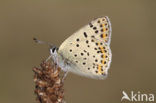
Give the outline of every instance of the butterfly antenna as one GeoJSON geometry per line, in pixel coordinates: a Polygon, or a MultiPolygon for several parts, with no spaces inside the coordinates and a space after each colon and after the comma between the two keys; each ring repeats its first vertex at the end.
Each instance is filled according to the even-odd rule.
{"type": "Polygon", "coordinates": [[[50,47],[51,48],[55,46],[51,44],[51,43],[39,40],[37,38],[33,38],[34,41],[39,44],[48,44],[50,47]]]}

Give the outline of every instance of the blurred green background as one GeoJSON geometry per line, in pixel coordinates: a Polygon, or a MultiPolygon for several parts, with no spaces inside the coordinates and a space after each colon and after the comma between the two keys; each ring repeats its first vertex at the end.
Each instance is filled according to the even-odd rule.
{"type": "MultiPolygon", "coordinates": [[[[109,70],[108,78],[102,81],[90,79],[71,74],[69,74],[65,82],[65,96],[67,103],[120,103],[123,89],[128,93],[132,90],[136,92],[140,91],[142,93],[156,93],[156,88],[156,34],[155,30],[156,26],[156,1],[152,0],[74,0],[5,0],[1,0],[0,3],[0,65],[1,63],[0,72],[0,103],[35,103],[35,96],[33,92],[34,88],[32,67],[40,65],[42,60],[46,59],[49,55],[48,46],[44,45],[38,45],[33,42],[32,38],[37,37],[38,39],[50,42],[58,46],[74,32],[95,18],[106,15],[109,16],[112,24],[112,38],[111,47],[113,55],[111,68],[109,70]]],[[[123,103],[127,103],[127,101],[123,101],[123,103]]]]}

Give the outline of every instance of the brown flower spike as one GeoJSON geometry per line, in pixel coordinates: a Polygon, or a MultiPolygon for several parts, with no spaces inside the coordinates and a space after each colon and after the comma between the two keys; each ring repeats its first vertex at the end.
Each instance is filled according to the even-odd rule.
{"type": "Polygon", "coordinates": [[[64,95],[63,82],[62,77],[60,75],[60,68],[57,68],[55,64],[53,63],[47,62],[43,62],[40,64],[41,68],[34,67],[33,70],[35,74],[34,74],[35,90],[36,91],[34,91],[37,96],[37,101],[38,99],[39,103],[65,103],[64,99],[64,95]]]}

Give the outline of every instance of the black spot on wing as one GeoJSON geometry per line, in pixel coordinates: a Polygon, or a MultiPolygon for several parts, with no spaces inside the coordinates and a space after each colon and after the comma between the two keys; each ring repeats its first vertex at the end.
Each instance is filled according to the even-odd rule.
{"type": "Polygon", "coordinates": [[[89,23],[89,25],[92,29],[93,26],[92,23],[89,23]]]}
{"type": "Polygon", "coordinates": [[[92,28],[95,30],[98,28],[94,27],[92,28]]]}
{"type": "Polygon", "coordinates": [[[68,51],[72,52],[72,49],[71,49],[68,51]]]}
{"type": "Polygon", "coordinates": [[[98,30],[96,30],[95,32],[97,35],[98,31],[98,30]]]}
{"type": "Polygon", "coordinates": [[[79,44],[76,44],[77,47],[79,47],[79,44]]]}
{"type": "Polygon", "coordinates": [[[87,34],[88,33],[84,32],[84,37],[87,38],[87,34]]]}
{"type": "Polygon", "coordinates": [[[76,41],[80,41],[79,37],[78,39],[77,37],[76,41]]]}
{"type": "Polygon", "coordinates": [[[87,39],[86,41],[87,45],[89,42],[87,39]]]}

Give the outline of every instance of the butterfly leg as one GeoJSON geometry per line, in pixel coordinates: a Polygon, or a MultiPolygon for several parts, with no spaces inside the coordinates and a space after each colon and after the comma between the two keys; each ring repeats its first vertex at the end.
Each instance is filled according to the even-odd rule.
{"type": "Polygon", "coordinates": [[[66,77],[69,72],[68,66],[68,62],[64,60],[64,64],[65,64],[62,68],[62,69],[64,72],[63,78],[62,79],[62,83],[64,81],[66,77]]]}
{"type": "Polygon", "coordinates": [[[62,79],[62,81],[63,83],[66,77],[69,72],[70,71],[66,71],[63,76],[62,79]]]}
{"type": "Polygon", "coordinates": [[[46,62],[52,58],[52,55],[51,55],[44,61],[46,62]]]}

